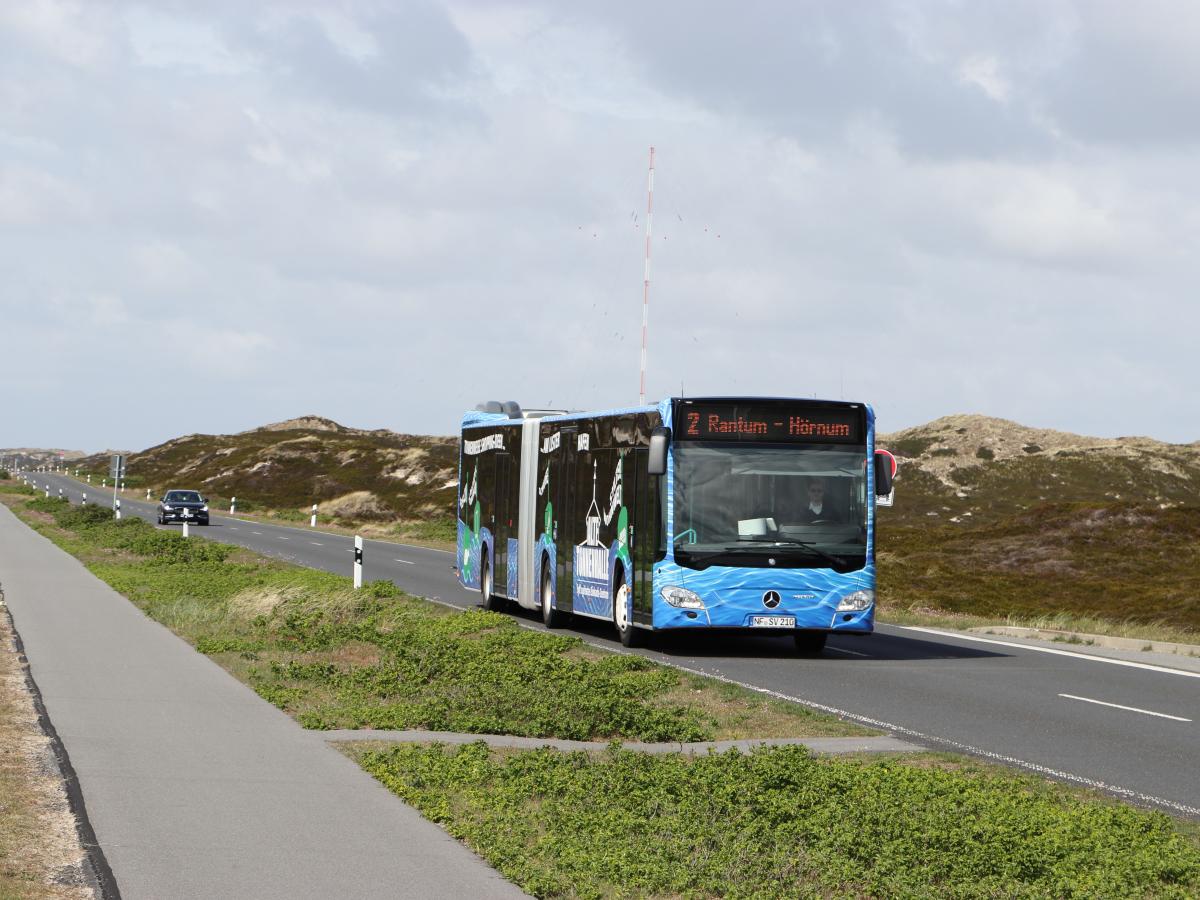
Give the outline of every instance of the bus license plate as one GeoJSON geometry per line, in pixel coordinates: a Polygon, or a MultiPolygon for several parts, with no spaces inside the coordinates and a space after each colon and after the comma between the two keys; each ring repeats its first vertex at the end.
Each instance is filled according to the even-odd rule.
{"type": "Polygon", "coordinates": [[[767,616],[760,615],[751,617],[751,627],[780,628],[795,628],[796,624],[796,619],[792,616],[767,616]]]}

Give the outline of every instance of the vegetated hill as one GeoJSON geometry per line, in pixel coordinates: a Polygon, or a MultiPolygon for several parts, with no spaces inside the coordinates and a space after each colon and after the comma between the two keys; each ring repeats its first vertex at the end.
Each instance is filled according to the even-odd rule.
{"type": "MultiPolygon", "coordinates": [[[[221,504],[236,496],[240,510],[272,512],[284,518],[304,518],[315,501],[324,515],[357,522],[387,522],[446,519],[452,515],[457,479],[457,438],[404,435],[386,430],[351,429],[323,417],[306,416],[232,435],[188,435],[128,456],[128,485],[149,488],[156,494],[170,488],[194,488],[221,504]]],[[[85,461],[94,479],[107,473],[108,457],[96,456],[85,461]]]]}
{"type": "Polygon", "coordinates": [[[1061,613],[1149,623],[1159,622],[1200,632],[1200,444],[1173,445],[1142,437],[1103,439],[1025,427],[1009,421],[973,415],[956,415],[879,438],[878,444],[899,456],[895,506],[879,510],[879,584],[882,603],[908,607],[929,607],[993,616],[1041,616],[1061,613]]]}
{"type": "Polygon", "coordinates": [[[0,460],[15,460],[18,465],[28,468],[32,468],[43,465],[57,465],[64,462],[74,462],[83,458],[87,455],[82,451],[46,448],[0,448],[0,460]]]}

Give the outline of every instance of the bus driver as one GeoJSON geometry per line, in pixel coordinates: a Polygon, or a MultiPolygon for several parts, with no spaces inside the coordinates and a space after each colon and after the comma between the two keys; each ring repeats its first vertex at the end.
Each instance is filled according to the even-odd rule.
{"type": "Polygon", "coordinates": [[[809,524],[817,522],[836,522],[841,519],[825,496],[825,481],[820,478],[811,478],[808,487],[808,506],[801,511],[801,523],[809,524]]]}

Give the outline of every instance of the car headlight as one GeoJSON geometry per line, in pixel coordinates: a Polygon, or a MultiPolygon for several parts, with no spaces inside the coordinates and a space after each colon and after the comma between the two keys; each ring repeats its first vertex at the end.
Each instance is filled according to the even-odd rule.
{"type": "Polygon", "coordinates": [[[871,590],[859,590],[851,593],[842,598],[837,608],[837,611],[860,611],[868,609],[874,603],[874,592],[871,590]]]}
{"type": "Polygon", "coordinates": [[[692,609],[704,609],[705,605],[702,599],[695,592],[679,587],[669,586],[663,588],[660,593],[663,600],[673,607],[692,609]]]}
{"type": "Polygon", "coordinates": [[[207,504],[203,506],[202,507],[200,511],[204,512],[208,512],[209,508],[207,504]]]}
{"type": "Polygon", "coordinates": [[[173,511],[172,507],[168,505],[163,505],[163,508],[162,506],[164,512],[168,512],[173,511]]]}

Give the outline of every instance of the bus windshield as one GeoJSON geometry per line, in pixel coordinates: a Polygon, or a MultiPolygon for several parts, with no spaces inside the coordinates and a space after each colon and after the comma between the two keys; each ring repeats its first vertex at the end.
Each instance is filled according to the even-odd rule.
{"type": "Polygon", "coordinates": [[[867,519],[865,446],[817,444],[759,444],[681,441],[674,444],[674,556],[681,565],[702,569],[712,565],[834,568],[842,572],[860,568],[865,564],[867,519]]]}

